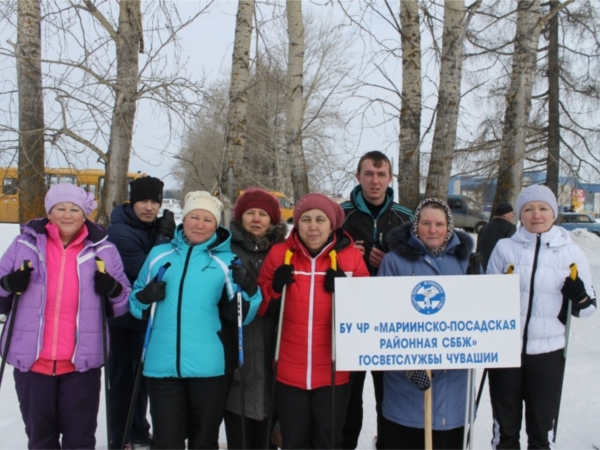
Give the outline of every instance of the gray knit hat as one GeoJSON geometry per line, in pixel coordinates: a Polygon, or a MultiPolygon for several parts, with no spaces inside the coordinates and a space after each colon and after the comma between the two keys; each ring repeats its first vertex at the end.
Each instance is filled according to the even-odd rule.
{"type": "Polygon", "coordinates": [[[516,206],[516,210],[520,220],[522,207],[527,203],[535,201],[545,202],[552,208],[555,219],[558,215],[558,207],[556,198],[553,192],[547,187],[543,185],[531,185],[522,190],[517,199],[516,206]]]}

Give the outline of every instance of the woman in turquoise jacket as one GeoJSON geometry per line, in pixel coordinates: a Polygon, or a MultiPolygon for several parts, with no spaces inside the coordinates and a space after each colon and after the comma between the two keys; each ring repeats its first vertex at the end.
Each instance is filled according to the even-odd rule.
{"type": "Polygon", "coordinates": [[[154,448],[182,449],[187,448],[218,448],[219,427],[223,417],[232,373],[237,365],[237,308],[235,293],[238,286],[242,289],[244,324],[249,323],[254,317],[262,298],[253,279],[242,265],[231,265],[236,256],[230,250],[230,232],[219,225],[223,204],[207,192],[197,191],[186,194],[183,214],[184,218],[170,243],[157,246],[151,251],[134,285],[130,300],[131,313],[138,318],[148,316],[152,303],[157,303],[143,371],[147,378],[153,427],[154,448]],[[162,280],[157,277],[160,267],[166,268],[162,280]]]}

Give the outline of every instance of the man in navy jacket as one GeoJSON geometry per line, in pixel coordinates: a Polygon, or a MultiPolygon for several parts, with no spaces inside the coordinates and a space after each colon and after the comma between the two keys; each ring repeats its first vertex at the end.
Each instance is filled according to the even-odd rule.
{"type": "MultiPolygon", "coordinates": [[[[173,237],[176,226],[173,213],[167,209],[159,219],[158,213],[162,203],[164,183],[159,179],[148,176],[137,179],[130,183],[130,203],[125,203],[116,207],[111,214],[111,224],[108,229],[108,240],[115,244],[120,254],[127,277],[133,285],[151,249],[156,245],[169,242],[173,237]]],[[[138,320],[128,313],[122,316],[109,320],[111,347],[109,362],[109,372],[111,391],[111,400],[110,449],[120,449],[125,431],[126,422],[134,387],[137,365],[140,359],[147,324],[147,320],[138,320]]],[[[146,383],[142,380],[135,407],[129,439],[132,445],[150,445],[150,424],[146,418],[148,399],[146,383]]]]}

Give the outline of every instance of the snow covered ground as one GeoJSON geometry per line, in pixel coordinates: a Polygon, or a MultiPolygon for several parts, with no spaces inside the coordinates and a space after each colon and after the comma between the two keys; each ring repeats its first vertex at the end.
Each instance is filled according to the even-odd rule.
{"type": "MultiPolygon", "coordinates": [[[[568,361],[558,429],[557,447],[565,449],[600,449],[600,384],[596,379],[600,371],[600,315],[596,314],[589,319],[573,320],[569,344],[568,361]]],[[[11,366],[7,366],[0,392],[0,450],[24,449],[28,445],[15,392],[11,366]]],[[[364,399],[365,416],[358,448],[373,449],[373,438],[376,434],[375,415],[375,403],[371,378],[369,375],[365,384],[364,399]]],[[[573,240],[583,249],[592,267],[597,289],[600,290],[600,238],[582,230],[576,230],[572,235],[573,240]]],[[[490,448],[490,442],[492,431],[491,410],[486,387],[480,406],[474,433],[474,447],[480,449],[490,448]]],[[[18,226],[10,224],[0,224],[0,254],[2,254],[18,232],[18,226]]],[[[98,418],[97,449],[107,449],[104,406],[102,401],[98,418]]],[[[225,446],[224,433],[221,429],[221,443],[225,446]]],[[[522,445],[526,447],[526,438],[523,432],[522,445]]]]}

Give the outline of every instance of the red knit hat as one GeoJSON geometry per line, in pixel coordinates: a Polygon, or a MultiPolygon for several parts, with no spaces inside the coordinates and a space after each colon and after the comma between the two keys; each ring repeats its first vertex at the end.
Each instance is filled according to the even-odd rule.
{"type": "Polygon", "coordinates": [[[345,216],[343,211],[339,204],[332,200],[324,194],[316,193],[311,193],[302,197],[295,205],[293,218],[294,222],[294,227],[298,227],[298,222],[301,216],[305,211],[313,209],[318,209],[324,212],[330,220],[333,230],[335,230],[341,226],[344,220],[345,216]]]}
{"type": "Polygon", "coordinates": [[[270,218],[272,224],[276,224],[280,222],[281,218],[281,214],[279,202],[271,193],[259,188],[253,188],[245,191],[237,200],[234,207],[234,219],[238,221],[246,211],[253,208],[257,208],[266,211],[270,218]]]}

